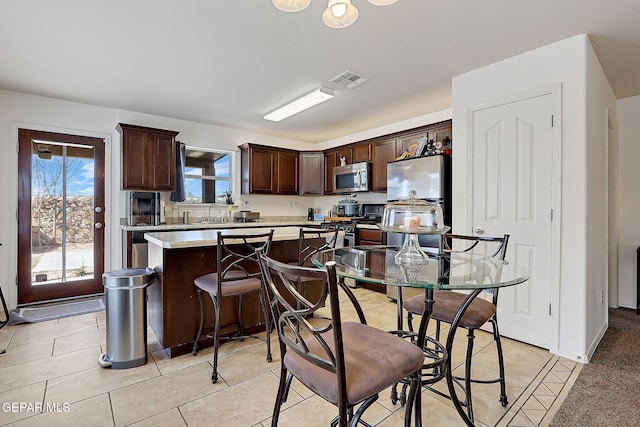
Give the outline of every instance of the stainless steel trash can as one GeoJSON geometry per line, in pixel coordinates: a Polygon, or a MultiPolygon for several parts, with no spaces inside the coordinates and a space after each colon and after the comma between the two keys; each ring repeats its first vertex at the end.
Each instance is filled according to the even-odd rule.
{"type": "Polygon", "coordinates": [[[123,369],[144,365],[147,361],[147,305],[146,290],[148,286],[152,284],[156,277],[155,271],[150,268],[132,268],[108,272],[103,274],[103,285],[105,289],[106,323],[106,352],[99,357],[99,365],[106,368],[123,369]]]}

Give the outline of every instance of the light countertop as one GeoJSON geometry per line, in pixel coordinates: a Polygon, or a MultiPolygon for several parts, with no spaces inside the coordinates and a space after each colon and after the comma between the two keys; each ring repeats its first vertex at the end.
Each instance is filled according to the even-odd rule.
{"type": "MultiPolygon", "coordinates": [[[[256,228],[255,223],[253,228],[249,227],[233,228],[221,228],[206,230],[172,231],[155,232],[145,233],[145,239],[151,244],[157,245],[166,249],[172,249],[198,247],[215,246],[217,243],[217,231],[223,231],[225,235],[232,234],[240,234],[261,233],[268,232],[268,228],[256,228]]],[[[298,240],[300,227],[295,227],[291,226],[285,227],[274,227],[273,241],[294,240],[298,240]]]]}
{"type": "Polygon", "coordinates": [[[247,228],[272,227],[303,226],[319,227],[322,221],[292,220],[277,221],[267,220],[261,220],[256,222],[248,222],[244,223],[240,222],[222,223],[205,223],[197,222],[186,224],[179,223],[173,224],[150,225],[140,226],[132,226],[124,224],[120,224],[120,229],[126,231],[158,232],[163,231],[210,230],[211,229],[216,230],[220,229],[247,228]]]}
{"type": "MultiPolygon", "coordinates": [[[[255,222],[249,222],[243,223],[239,222],[223,223],[205,223],[197,222],[186,224],[179,223],[143,226],[132,226],[124,224],[120,224],[120,229],[126,231],[151,232],[178,231],[203,230],[212,230],[242,228],[279,227],[313,227],[318,228],[322,223],[328,221],[308,221],[305,219],[297,220],[293,219],[271,220],[266,219],[255,222]]],[[[375,229],[380,228],[376,225],[368,224],[358,224],[358,228],[375,229]]]]}

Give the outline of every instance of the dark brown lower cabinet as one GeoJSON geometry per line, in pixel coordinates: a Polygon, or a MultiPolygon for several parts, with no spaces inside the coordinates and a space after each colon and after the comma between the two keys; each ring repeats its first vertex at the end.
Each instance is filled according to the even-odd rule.
{"type": "MultiPolygon", "coordinates": [[[[365,246],[370,245],[382,245],[386,244],[386,233],[385,233],[378,229],[357,228],[357,245],[365,246]]],[[[360,281],[356,281],[356,285],[372,290],[383,293],[385,293],[386,289],[385,285],[365,282],[360,281]]],[[[383,258],[380,262],[387,262],[383,258]]],[[[381,266],[381,271],[384,270],[381,266]]]]}
{"type": "MultiPolygon", "coordinates": [[[[200,308],[194,282],[195,277],[216,271],[216,246],[178,249],[166,249],[154,244],[149,244],[149,265],[154,265],[159,280],[148,288],[148,311],[149,323],[163,349],[168,349],[171,357],[191,352],[200,321],[200,308]]],[[[257,332],[265,328],[258,302],[257,294],[243,297],[243,321],[245,329],[250,332],[257,332]]],[[[270,254],[272,258],[285,262],[297,262],[298,240],[293,240],[273,242],[270,254]]],[[[236,302],[230,298],[223,300],[221,328],[223,334],[234,334],[236,330],[234,324],[238,321],[236,302]]],[[[210,298],[205,295],[205,329],[213,328],[214,324],[214,314],[210,298]]],[[[213,345],[211,339],[203,339],[200,344],[200,348],[213,345]]],[[[319,297],[319,292],[310,287],[307,291],[310,297],[319,297]]],[[[272,349],[277,349],[277,337],[272,334],[272,349]]]]}

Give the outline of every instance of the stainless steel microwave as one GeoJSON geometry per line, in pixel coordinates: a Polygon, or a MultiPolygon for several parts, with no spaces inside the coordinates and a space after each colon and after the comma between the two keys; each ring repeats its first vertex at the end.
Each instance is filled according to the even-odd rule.
{"type": "Polygon", "coordinates": [[[361,162],[342,166],[337,166],[333,168],[333,183],[334,193],[345,193],[369,191],[370,189],[370,164],[367,162],[361,162]]]}
{"type": "Polygon", "coordinates": [[[159,225],[160,223],[160,192],[140,192],[133,191],[128,192],[127,203],[127,224],[131,226],[144,225],[144,226],[159,225]]]}

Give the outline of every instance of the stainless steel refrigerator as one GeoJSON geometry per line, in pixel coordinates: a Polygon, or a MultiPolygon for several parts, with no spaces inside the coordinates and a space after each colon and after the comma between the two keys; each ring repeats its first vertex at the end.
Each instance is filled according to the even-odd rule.
{"type": "MultiPolygon", "coordinates": [[[[419,199],[440,205],[443,211],[444,225],[451,226],[451,160],[449,155],[437,155],[426,157],[422,157],[392,162],[387,164],[387,202],[408,199],[409,190],[415,190],[419,199]]],[[[438,248],[440,243],[440,235],[420,235],[418,238],[421,248],[438,248]]],[[[405,235],[400,233],[387,233],[387,245],[402,246],[405,235]]],[[[396,286],[386,286],[386,296],[395,301],[398,295],[396,286]]],[[[402,293],[405,299],[423,292],[419,289],[403,288],[402,293]]]]}
{"type": "MultiPolygon", "coordinates": [[[[450,206],[451,196],[451,166],[450,155],[436,155],[432,156],[415,158],[387,163],[387,201],[393,201],[408,199],[409,190],[415,190],[419,199],[440,205],[443,211],[444,225],[451,226],[451,210],[450,206]]],[[[422,247],[439,247],[439,236],[427,236],[423,235],[418,237],[422,247]]],[[[397,233],[387,233],[387,243],[391,245],[402,245],[404,235],[397,233]]]]}

